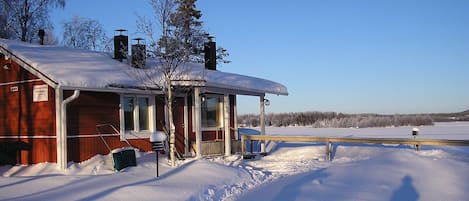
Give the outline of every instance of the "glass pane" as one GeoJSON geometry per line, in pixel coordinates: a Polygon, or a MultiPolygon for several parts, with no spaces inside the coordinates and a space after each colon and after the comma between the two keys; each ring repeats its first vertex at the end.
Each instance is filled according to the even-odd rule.
{"type": "Polygon", "coordinates": [[[205,127],[216,127],[220,124],[218,124],[218,119],[219,110],[218,112],[219,106],[218,108],[219,102],[219,98],[215,97],[207,97],[205,101],[202,104],[202,115],[201,113],[202,119],[202,126],[205,127]]]}
{"type": "Polygon", "coordinates": [[[125,128],[124,128],[126,131],[135,129],[134,128],[134,98],[132,97],[124,97],[124,101],[123,105],[124,109],[124,116],[125,128]]]}
{"type": "Polygon", "coordinates": [[[139,124],[140,130],[149,130],[149,99],[147,98],[138,98],[139,106],[139,124]]]}

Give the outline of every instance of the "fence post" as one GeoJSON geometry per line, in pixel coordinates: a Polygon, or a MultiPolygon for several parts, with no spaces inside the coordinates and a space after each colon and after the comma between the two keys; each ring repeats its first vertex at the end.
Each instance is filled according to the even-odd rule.
{"type": "Polygon", "coordinates": [[[245,140],[246,136],[243,134],[241,134],[241,153],[243,157],[245,153],[245,140]]]}
{"type": "Polygon", "coordinates": [[[328,161],[331,159],[331,147],[332,145],[330,141],[329,140],[328,138],[326,141],[326,147],[325,160],[328,161]]]}
{"type": "Polygon", "coordinates": [[[417,144],[415,144],[416,151],[420,151],[421,149],[421,144],[419,143],[417,144]]]}
{"type": "Polygon", "coordinates": [[[249,140],[250,144],[250,153],[253,154],[253,140],[251,139],[249,140]]]}

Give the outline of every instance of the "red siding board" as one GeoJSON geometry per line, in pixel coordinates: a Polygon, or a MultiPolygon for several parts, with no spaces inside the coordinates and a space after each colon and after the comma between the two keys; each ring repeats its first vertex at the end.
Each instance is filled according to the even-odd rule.
{"type": "Polygon", "coordinates": [[[41,81],[37,81],[38,78],[11,60],[0,59],[0,66],[3,66],[6,62],[11,62],[10,69],[0,68],[0,81],[3,85],[0,86],[0,136],[9,137],[22,137],[19,139],[0,139],[0,143],[20,141],[28,144],[31,149],[20,151],[17,157],[17,161],[22,164],[30,164],[44,162],[56,162],[56,157],[55,120],[55,92],[52,87],[48,87],[48,101],[38,102],[33,102],[33,86],[38,85],[46,85],[46,83],[41,81]],[[33,138],[38,136],[42,138],[33,138]],[[52,137],[44,139],[48,136],[52,137]]]}
{"type": "Polygon", "coordinates": [[[0,69],[1,73],[0,74],[0,83],[15,82],[15,81],[24,80],[28,80],[37,79],[39,78],[28,72],[28,71],[21,67],[15,62],[10,59],[6,60],[2,58],[0,60],[0,66],[2,66],[2,67],[6,64],[10,66],[10,69],[3,69],[5,68],[0,69]]]}
{"type": "Polygon", "coordinates": [[[31,139],[23,140],[21,141],[26,142],[31,146],[31,150],[24,150],[20,151],[20,157],[18,162],[21,164],[31,164],[43,162],[56,162],[56,139],[55,138],[51,139],[31,139]]]}
{"type": "MultiPolygon", "coordinates": [[[[77,99],[69,103],[67,107],[67,119],[68,151],[69,161],[79,162],[90,158],[97,154],[106,154],[110,152],[99,137],[86,137],[86,135],[94,135],[98,134],[96,126],[99,124],[110,124],[119,130],[119,113],[120,95],[113,93],[106,93],[82,91],[77,99]]],[[[112,147],[114,140],[120,141],[119,136],[113,137],[106,137],[112,147]]],[[[73,91],[64,91],[64,99],[72,95],[73,91]]],[[[116,134],[111,131],[111,133],[102,133],[105,134],[116,134]]]]}
{"type": "MultiPolygon", "coordinates": [[[[94,156],[98,154],[105,155],[109,154],[110,152],[100,137],[84,137],[80,138],[68,138],[68,147],[69,151],[68,153],[69,161],[79,162],[87,160],[94,156]]],[[[132,140],[128,140],[132,147],[137,148],[142,151],[151,151],[151,143],[146,139],[136,139],[132,140]]],[[[125,142],[121,141],[119,137],[111,137],[103,137],[104,139],[111,149],[111,150],[123,147],[129,147],[125,142]]]]}
{"type": "MultiPolygon", "coordinates": [[[[110,93],[86,92],[81,92],[79,97],[67,105],[67,132],[69,136],[84,135],[93,135],[97,134],[96,125],[101,124],[111,124],[117,129],[119,129],[120,122],[119,115],[120,96],[118,94],[110,93]]],[[[64,92],[64,98],[71,94],[72,94],[71,90],[64,92]]]]}

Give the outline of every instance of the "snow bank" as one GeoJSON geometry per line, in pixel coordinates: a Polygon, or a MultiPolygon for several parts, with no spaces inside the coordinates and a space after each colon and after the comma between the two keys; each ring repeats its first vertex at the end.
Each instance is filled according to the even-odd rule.
{"type": "MultiPolygon", "coordinates": [[[[418,152],[409,146],[362,145],[340,145],[333,148],[332,161],[324,161],[324,145],[319,143],[301,143],[269,142],[268,146],[269,156],[252,160],[241,160],[239,156],[219,157],[208,159],[180,161],[176,168],[169,167],[166,157],[159,157],[160,177],[156,178],[155,153],[137,153],[138,166],[125,169],[120,172],[113,172],[110,155],[104,156],[98,155],[89,160],[79,164],[70,164],[68,172],[62,172],[56,168],[55,164],[46,163],[29,166],[0,166],[0,200],[156,200],[314,200],[467,200],[469,185],[469,147],[435,147],[425,146],[423,150],[418,152]]],[[[439,124],[433,127],[420,127],[421,131],[425,131],[441,139],[449,133],[466,133],[466,135],[454,135],[466,140],[469,134],[468,123],[461,124],[439,124]]],[[[409,128],[383,128],[374,130],[376,135],[381,137],[404,130],[410,135],[409,128]]],[[[282,128],[283,134],[295,134],[302,133],[302,128],[282,128]]],[[[322,130],[331,135],[344,135],[343,131],[333,129],[332,131],[322,130]]]]}
{"type": "Polygon", "coordinates": [[[206,190],[220,186],[225,186],[245,180],[249,180],[249,175],[236,167],[227,166],[205,160],[190,160],[181,162],[177,168],[171,168],[164,156],[160,158],[159,165],[161,177],[156,178],[156,172],[155,153],[140,154],[138,158],[138,166],[125,169],[120,172],[114,172],[109,161],[111,156],[97,156],[80,164],[71,164],[71,168],[67,172],[62,172],[53,164],[46,163],[29,166],[1,167],[2,177],[0,177],[0,200],[10,199],[19,200],[107,200],[152,200],[156,198],[163,200],[198,200],[217,196],[218,192],[206,190]]]}
{"type": "Polygon", "coordinates": [[[281,178],[269,184],[260,187],[239,198],[239,200],[390,200],[394,201],[403,200],[463,200],[467,198],[466,190],[469,186],[467,170],[469,164],[465,161],[460,161],[445,157],[443,152],[428,154],[429,151],[418,152],[408,149],[348,147],[339,147],[336,153],[336,158],[325,167],[316,166],[317,170],[309,171],[302,171],[292,176],[281,178]]]}

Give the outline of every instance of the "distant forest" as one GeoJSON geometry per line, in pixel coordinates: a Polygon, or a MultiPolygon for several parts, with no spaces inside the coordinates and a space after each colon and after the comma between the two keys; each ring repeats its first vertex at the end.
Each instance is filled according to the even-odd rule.
{"type": "MultiPolygon", "coordinates": [[[[436,122],[461,121],[469,121],[469,109],[468,111],[457,113],[443,113],[421,114],[396,114],[392,115],[372,114],[348,114],[332,112],[303,112],[281,113],[271,113],[265,115],[266,126],[274,126],[278,127],[293,126],[309,126],[317,128],[349,128],[386,127],[411,126],[432,125],[436,122]]],[[[242,126],[251,127],[255,127],[259,126],[259,115],[249,114],[238,116],[238,121],[242,126]]]]}

